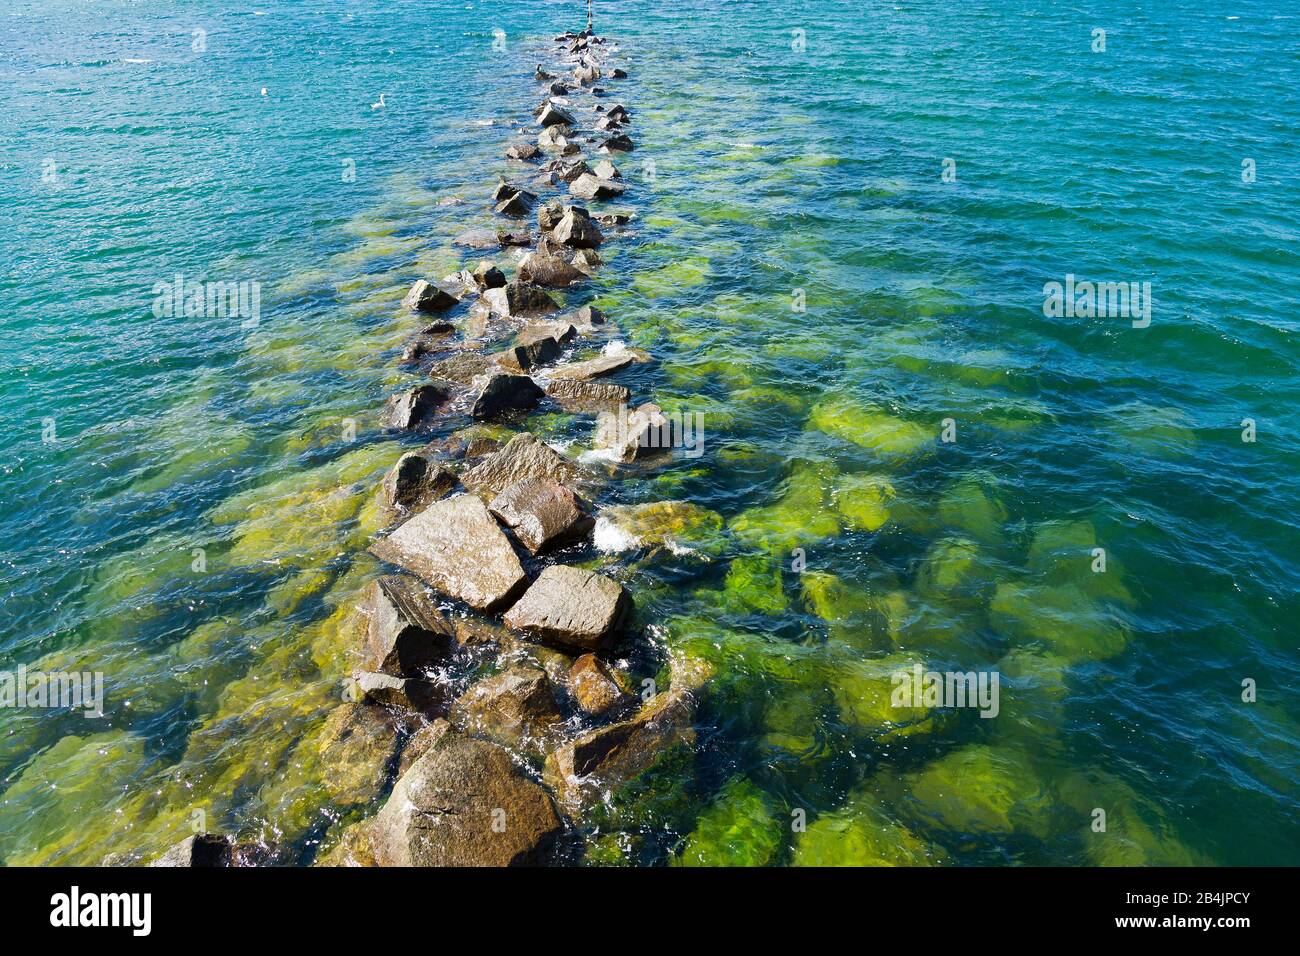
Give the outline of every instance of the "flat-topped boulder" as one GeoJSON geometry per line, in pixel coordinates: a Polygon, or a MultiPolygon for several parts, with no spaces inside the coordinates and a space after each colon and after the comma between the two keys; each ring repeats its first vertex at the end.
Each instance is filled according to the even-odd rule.
{"type": "Polygon", "coordinates": [[[592,173],[584,173],[568,185],[569,191],[572,195],[585,199],[611,199],[622,195],[625,189],[623,185],[608,178],[602,178],[592,173]]]}
{"type": "Polygon", "coordinates": [[[513,437],[504,447],[461,475],[462,484],[486,501],[490,501],[515,482],[528,478],[551,478],[563,485],[572,485],[580,473],[575,464],[529,433],[522,433],[513,437]]]}
{"type": "Polygon", "coordinates": [[[448,311],[460,303],[460,299],[443,289],[424,280],[418,280],[413,285],[403,300],[403,305],[413,311],[428,313],[435,313],[448,311]]]}
{"type": "Polygon", "coordinates": [[[470,413],[473,418],[492,420],[510,414],[528,410],[537,405],[546,394],[529,376],[505,371],[491,373],[482,385],[474,400],[470,413]]]}
{"type": "Polygon", "coordinates": [[[453,490],[456,480],[455,474],[443,466],[416,452],[408,452],[402,455],[381,484],[381,497],[388,508],[403,512],[412,512],[420,510],[431,502],[447,495],[453,490]]]}
{"type": "Polygon", "coordinates": [[[415,386],[390,396],[386,403],[385,414],[385,423],[392,427],[407,430],[417,429],[451,400],[452,396],[447,389],[435,383],[415,386]]]}
{"type": "Polygon", "coordinates": [[[583,381],[612,374],[635,362],[634,356],[625,351],[620,353],[606,354],[587,360],[560,366],[551,373],[551,380],[578,380],[583,381]]]}
{"type": "Polygon", "coordinates": [[[466,351],[431,364],[428,374],[431,378],[462,387],[469,387],[475,379],[486,374],[492,369],[492,362],[489,358],[478,353],[466,351]]]}
{"type": "Polygon", "coordinates": [[[411,571],[438,591],[481,611],[492,612],[510,604],[527,584],[527,578],[508,539],[478,496],[461,494],[435,502],[401,525],[388,536],[374,542],[369,550],[381,559],[411,571]]]}
{"type": "Polygon", "coordinates": [[[594,519],[584,511],[582,504],[571,489],[548,477],[521,479],[505,489],[490,502],[489,509],[502,523],[512,530],[516,538],[532,553],[538,554],[581,539],[589,533],[594,525],[594,519]]]}
{"type": "Polygon", "coordinates": [[[534,341],[545,338],[552,338],[561,344],[567,343],[573,340],[578,334],[578,328],[572,323],[562,318],[557,320],[547,321],[536,321],[527,323],[519,335],[519,342],[534,341]]]}
{"type": "Polygon", "coordinates": [[[445,660],[456,647],[453,627],[418,580],[407,576],[386,575],[372,582],[364,592],[363,606],[368,617],[364,661],[366,669],[399,677],[423,677],[427,670],[445,660]]]}
{"type": "Polygon", "coordinates": [[[556,702],[551,683],[544,671],[526,665],[515,665],[496,675],[476,682],[451,706],[450,719],[453,726],[466,733],[488,738],[518,751],[544,753],[548,741],[556,735],[563,719],[556,702]]]}
{"type": "Polygon", "coordinates": [[[506,625],[545,643],[552,643],[563,648],[596,650],[625,626],[632,609],[632,599],[624,587],[613,579],[589,570],[553,564],[546,568],[504,617],[506,625]]]}
{"type": "Polygon", "coordinates": [[[548,397],[566,411],[580,413],[605,412],[616,412],[620,407],[625,407],[630,398],[630,392],[626,387],[608,383],[582,381],[571,379],[555,379],[546,384],[544,389],[548,397]]]}
{"type": "Polygon", "coordinates": [[[564,825],[549,794],[518,767],[508,751],[497,744],[446,733],[418,758],[398,780],[389,798],[371,824],[370,842],[376,862],[382,866],[427,867],[540,865],[549,862],[564,825]]]}
{"type": "Polygon", "coordinates": [[[483,299],[494,313],[507,318],[516,317],[528,318],[548,314],[559,310],[559,306],[544,289],[531,283],[516,280],[501,287],[486,290],[483,294],[483,299]]]}

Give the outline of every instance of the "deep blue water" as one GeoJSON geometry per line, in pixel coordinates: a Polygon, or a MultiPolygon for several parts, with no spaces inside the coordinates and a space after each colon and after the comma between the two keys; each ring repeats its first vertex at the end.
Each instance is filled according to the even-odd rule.
{"type": "MultiPolygon", "coordinates": [[[[631,824],[593,823],[591,860],[751,862],[1297,863],[1298,628],[1297,207],[1293,179],[1300,114],[1300,16],[1279,3],[597,3],[597,26],[628,50],[639,147],[624,166],[638,220],[591,290],[630,341],[656,354],[624,383],[705,414],[708,454],[610,489],[605,503],[685,498],[720,514],[724,537],[709,555],[614,555],[655,638],[709,659],[717,669],[693,770],[662,774],[663,805],[631,824]],[[1004,712],[992,721],[964,713],[891,737],[859,709],[872,669],[917,659],[941,670],[998,669],[1004,712]],[[1044,285],[1067,278],[1151,284],[1151,320],[1044,315],[1044,285]],[[798,808],[812,823],[803,837],[785,823],[798,808]],[[1105,836],[1088,828],[1098,806],[1112,822],[1105,836]]],[[[402,449],[378,428],[377,408],[404,376],[393,360],[407,330],[395,305],[413,277],[446,273],[469,261],[452,237],[487,220],[479,198],[506,166],[500,148],[538,99],[531,73],[556,31],[581,25],[580,3],[138,3],[11,0],[0,14],[0,412],[8,439],[0,450],[0,666],[104,670],[109,698],[103,721],[39,711],[0,712],[0,852],[8,862],[94,862],[171,843],[198,806],[228,829],[287,841],[286,860],[306,859],[334,811],[296,771],[295,743],[320,723],[341,665],[330,624],[378,568],[364,553],[374,482],[402,449]],[[261,321],[155,316],[153,287],[175,276],[261,283],[261,321]]],[[[575,450],[590,439],[579,422],[533,423],[575,450]]]]}

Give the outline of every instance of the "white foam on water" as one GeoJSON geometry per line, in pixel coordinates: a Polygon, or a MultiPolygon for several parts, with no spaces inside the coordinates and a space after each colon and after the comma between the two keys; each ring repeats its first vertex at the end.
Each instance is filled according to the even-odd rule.
{"type": "Polygon", "coordinates": [[[633,549],[639,545],[639,539],[627,532],[605,517],[598,517],[593,532],[593,544],[601,551],[607,553],[615,553],[633,549]]]}

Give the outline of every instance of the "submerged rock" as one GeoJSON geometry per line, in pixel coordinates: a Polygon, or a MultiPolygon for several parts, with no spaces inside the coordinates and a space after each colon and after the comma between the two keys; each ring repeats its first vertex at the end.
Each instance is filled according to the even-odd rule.
{"type": "Polygon", "coordinates": [[[459,304],[460,299],[446,291],[424,280],[418,280],[411,288],[403,300],[403,305],[411,310],[421,312],[445,312],[459,304]]]}
{"type": "Polygon", "coordinates": [[[455,473],[416,452],[408,452],[403,455],[385,478],[380,490],[386,506],[401,511],[417,511],[429,503],[450,493],[456,482],[455,473]]]}
{"type": "Polygon", "coordinates": [[[573,664],[566,677],[566,685],[570,693],[583,711],[594,716],[603,716],[630,703],[635,698],[626,691],[607,664],[590,652],[579,657],[573,664]]]}
{"type": "Polygon", "coordinates": [[[610,384],[580,381],[571,379],[555,379],[545,386],[545,393],[564,410],[572,412],[612,412],[626,405],[630,398],[630,391],[624,386],[610,384]]]}
{"type": "Polygon", "coordinates": [[[368,615],[365,667],[370,670],[398,677],[422,677],[425,671],[446,658],[452,652],[455,642],[453,628],[419,582],[406,576],[387,575],[371,583],[364,595],[364,606],[368,615]]]}
{"type": "Polygon", "coordinates": [[[425,384],[413,387],[390,397],[387,402],[385,420],[390,426],[401,429],[416,429],[450,400],[451,396],[447,390],[435,384],[425,384]]]}
{"type": "Polygon", "coordinates": [[[546,394],[528,375],[501,372],[490,375],[479,391],[471,408],[471,416],[477,419],[494,419],[506,414],[528,410],[535,406],[546,394]]]}
{"type": "Polygon", "coordinates": [[[678,744],[692,745],[694,741],[693,708],[689,693],[674,689],[657,695],[644,705],[631,718],[588,731],[554,751],[546,761],[545,778],[552,786],[563,805],[574,810],[599,799],[601,793],[616,788],[650,768],[664,751],[678,744]]]}
{"type": "Polygon", "coordinates": [[[544,289],[532,284],[516,280],[501,287],[486,290],[483,294],[483,299],[496,314],[505,317],[534,317],[558,311],[559,306],[544,289]]]}
{"type": "Polygon", "coordinates": [[[451,723],[459,730],[488,738],[516,750],[542,752],[548,739],[556,733],[563,719],[557,706],[549,679],[542,670],[520,665],[516,665],[492,677],[476,682],[454,704],[451,711],[451,723]]]}
{"type": "MultiPolygon", "coordinates": [[[[474,495],[462,494],[436,502],[397,528],[392,534],[373,543],[370,550],[381,559],[408,569],[439,591],[464,602],[478,610],[491,612],[510,604],[527,584],[527,578],[509,541],[479,498],[474,495]]],[[[498,456],[515,444],[513,440],[498,456]]]]}
{"type": "Polygon", "coordinates": [[[626,624],[632,609],[632,599],[620,583],[595,572],[569,566],[553,565],[544,569],[542,573],[504,617],[507,626],[525,633],[545,643],[553,643],[561,647],[593,650],[600,647],[626,624]]]}
{"type": "Polygon", "coordinates": [[[844,807],[831,813],[820,816],[798,835],[792,862],[796,866],[832,867],[843,866],[930,866],[944,858],[942,853],[929,847],[908,829],[888,817],[868,792],[852,796],[844,807]]]}
{"type": "Polygon", "coordinates": [[[514,532],[517,539],[534,555],[580,539],[590,531],[595,521],[584,512],[578,499],[570,489],[550,478],[528,478],[514,483],[495,497],[489,505],[489,510],[514,532]]]}
{"type": "Polygon", "coordinates": [[[318,734],[304,741],[303,748],[294,754],[305,763],[316,763],[320,779],[332,802],[339,806],[369,805],[378,798],[386,786],[398,745],[398,731],[392,716],[382,708],[358,703],[345,703],[331,711],[318,734]]]}
{"type": "Polygon", "coordinates": [[[510,440],[503,448],[460,476],[463,485],[485,500],[491,500],[515,482],[529,478],[550,478],[563,485],[572,485],[579,475],[578,467],[531,434],[521,433],[510,440]]]}
{"type": "Polygon", "coordinates": [[[599,513],[595,534],[597,544],[602,550],[621,551],[637,547],[666,547],[674,551],[691,549],[701,546],[711,546],[720,534],[723,523],[722,515],[687,501],[661,501],[634,505],[619,505],[606,508],[599,513]]]}
{"type": "Polygon", "coordinates": [[[374,819],[371,840],[376,861],[383,866],[500,866],[539,865],[548,861],[564,826],[547,791],[524,775],[504,747],[447,733],[403,773],[384,807],[374,819]]]}

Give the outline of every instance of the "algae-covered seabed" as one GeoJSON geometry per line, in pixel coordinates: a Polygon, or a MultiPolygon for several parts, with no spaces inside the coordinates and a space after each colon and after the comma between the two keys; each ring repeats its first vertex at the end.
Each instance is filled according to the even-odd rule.
{"type": "MultiPolygon", "coordinates": [[[[1294,863],[1298,814],[1295,628],[1294,320],[1269,307],[1267,290],[1300,287],[1281,246],[1297,238],[1277,180],[1241,193],[1238,149],[1213,121],[1238,122],[1265,170],[1296,107],[1294,62],[1229,82],[1176,52],[1210,38],[1233,64],[1273,54],[1285,27],[1125,22],[1175,33],[1174,52],[1147,47],[1101,68],[1078,60],[1092,24],[1058,12],[1033,36],[995,26],[1016,5],[992,3],[956,20],[869,4],[853,15],[820,3],[792,15],[809,34],[806,52],[758,4],[712,7],[633,4],[601,28],[634,50],[634,81],[619,96],[635,113],[639,150],[622,165],[638,220],[577,304],[596,303],[657,360],[619,380],[666,406],[705,414],[706,453],[609,487],[603,504],[684,498],[706,510],[665,549],[586,555],[630,587],[649,638],[713,664],[691,752],[680,749],[579,823],[588,864],[805,865],[1294,863]],[[1054,321],[1041,315],[1041,284],[1070,272],[1157,280],[1157,324],[1141,333],[1113,320],[1054,321]],[[1000,715],[890,708],[890,673],[919,661],[932,670],[997,670],[1002,676],[1000,715]],[[1084,135],[1103,106],[1110,117],[1148,116],[1142,144],[1084,135]],[[1260,443],[1240,442],[1241,418],[1263,422],[1260,443]],[[941,156],[958,157],[958,184],[940,182],[941,156]],[[1242,679],[1258,681],[1258,702],[1242,702],[1242,679]],[[1179,213],[1194,193],[1197,222],[1179,213]],[[946,417],[958,440],[938,441],[946,417]]],[[[131,216],[130,199],[183,188],[151,168],[188,158],[141,99],[192,64],[100,65],[87,87],[131,90],[92,118],[157,152],[125,173],[97,166],[88,143],[66,143],[70,178],[16,234],[17,316],[48,309],[38,255],[95,278],[79,304],[96,328],[13,326],[28,345],[5,365],[31,392],[4,402],[29,435],[52,405],[63,437],[5,453],[4,666],[106,672],[106,717],[0,711],[0,852],[8,865],[146,861],[203,825],[272,845],[274,862],[305,863],[383,801],[382,781],[354,778],[321,757],[321,730],[350,666],[352,605],[380,567],[363,549],[383,523],[373,490],[405,446],[377,428],[382,398],[407,379],[394,360],[412,325],[397,304],[413,277],[443,275],[471,262],[450,238],[481,222],[508,126],[535,106],[531,53],[558,25],[518,4],[476,5],[511,28],[506,54],[470,26],[393,53],[420,13],[360,9],[353,33],[315,6],[273,5],[266,26],[242,18],[236,45],[277,48],[267,100],[233,103],[248,64],[237,57],[184,95],[228,124],[230,142],[281,137],[271,153],[230,151],[220,176],[193,175],[207,202],[159,200],[158,212],[191,215],[206,246],[131,216]],[[177,269],[264,278],[264,319],[257,331],[148,329],[133,281],[169,277],[177,269]],[[73,240],[85,205],[116,184],[115,254],[73,240]],[[376,121],[368,63],[386,49],[403,64],[381,66],[394,116],[376,121]],[[333,137],[360,159],[361,185],[340,187],[333,137]],[[276,230],[260,177],[274,178],[294,230],[276,230]],[[257,36],[296,16],[295,44],[257,36]],[[131,244],[165,250],[170,240],[187,253],[132,259],[131,244]],[[337,71],[322,92],[311,71],[337,71]]],[[[576,453],[590,442],[590,421],[555,415],[526,425],[576,453]]],[[[18,90],[54,89],[87,64],[25,52],[38,65],[18,90]]],[[[54,120],[14,140],[39,156],[54,120]]]]}

